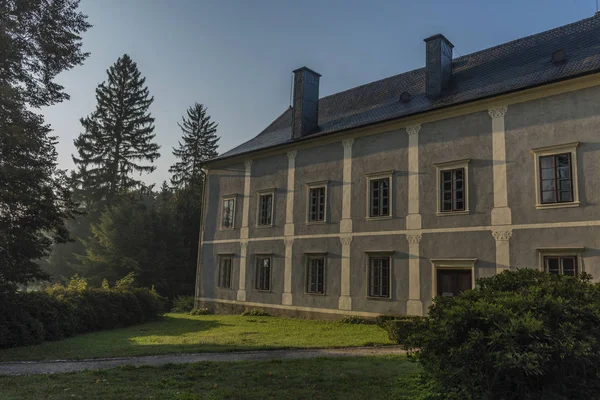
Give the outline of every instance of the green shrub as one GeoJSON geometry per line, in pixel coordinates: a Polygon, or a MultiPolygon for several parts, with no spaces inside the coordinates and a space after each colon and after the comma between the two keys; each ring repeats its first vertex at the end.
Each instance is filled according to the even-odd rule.
{"type": "Polygon", "coordinates": [[[422,328],[408,336],[407,346],[423,367],[424,373],[439,393],[444,393],[445,398],[474,399],[600,399],[600,288],[590,282],[591,276],[583,274],[577,278],[553,275],[530,269],[507,271],[493,277],[479,280],[478,287],[453,298],[437,297],[422,328]]]}
{"type": "Polygon", "coordinates": [[[206,308],[197,308],[190,311],[189,314],[193,316],[203,315],[207,315],[211,314],[210,310],[206,308]]]}
{"type": "Polygon", "coordinates": [[[376,325],[383,329],[387,329],[388,322],[392,320],[400,318],[398,317],[400,316],[390,315],[380,315],[376,317],[375,321],[376,325]]]}
{"type": "Polygon", "coordinates": [[[345,316],[338,320],[339,323],[344,324],[371,324],[372,322],[364,318],[356,316],[350,315],[349,316],[345,316]]]}
{"type": "Polygon", "coordinates": [[[413,333],[421,327],[424,319],[423,317],[413,316],[402,316],[397,319],[389,320],[385,322],[384,326],[388,334],[390,340],[395,343],[401,344],[405,343],[409,335],[413,333]]]}
{"type": "Polygon", "coordinates": [[[170,312],[186,313],[194,309],[195,301],[194,296],[178,295],[173,300],[173,307],[170,312]]]}
{"type": "Polygon", "coordinates": [[[253,317],[262,316],[270,316],[270,314],[263,310],[254,308],[250,309],[246,308],[241,314],[243,316],[249,316],[253,317]]]}

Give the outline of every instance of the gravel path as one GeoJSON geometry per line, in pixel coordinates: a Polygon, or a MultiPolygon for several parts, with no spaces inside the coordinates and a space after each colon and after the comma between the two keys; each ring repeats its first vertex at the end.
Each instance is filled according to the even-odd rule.
{"type": "Polygon", "coordinates": [[[394,355],[406,354],[399,346],[388,346],[386,347],[364,347],[354,348],[318,349],[274,350],[216,353],[173,354],[152,356],[75,360],[37,361],[8,362],[0,363],[0,375],[26,375],[59,373],[89,370],[107,369],[125,365],[144,366],[142,365],[157,366],[170,363],[180,364],[198,362],[209,362],[256,361],[280,359],[300,359],[324,357],[369,356],[394,355]]]}

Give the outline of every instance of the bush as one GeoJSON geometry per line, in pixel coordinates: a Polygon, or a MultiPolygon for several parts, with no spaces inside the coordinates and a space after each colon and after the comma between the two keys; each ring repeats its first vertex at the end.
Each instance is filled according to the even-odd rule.
{"type": "Polygon", "coordinates": [[[170,312],[186,313],[194,310],[195,300],[194,296],[186,296],[178,295],[173,300],[173,307],[170,312]]]}
{"type": "Polygon", "coordinates": [[[380,315],[376,317],[375,321],[376,325],[383,329],[387,329],[388,322],[392,320],[400,318],[398,317],[400,316],[390,315],[380,315]]]}
{"type": "Polygon", "coordinates": [[[401,318],[395,319],[385,321],[384,327],[388,333],[389,339],[393,342],[399,344],[404,344],[410,334],[415,333],[422,325],[424,318],[416,316],[402,316],[401,318]]]}
{"type": "Polygon", "coordinates": [[[206,308],[198,308],[190,311],[189,314],[193,316],[203,315],[207,315],[211,314],[210,310],[206,308]]]}
{"type": "Polygon", "coordinates": [[[265,311],[261,309],[257,309],[253,308],[254,309],[246,309],[240,314],[243,316],[249,316],[253,317],[262,316],[270,316],[270,314],[265,311]]]}
{"type": "Polygon", "coordinates": [[[364,318],[356,316],[348,315],[350,316],[345,316],[338,320],[339,323],[344,324],[368,324],[372,323],[372,322],[364,318]]]}
{"type": "Polygon", "coordinates": [[[553,275],[530,269],[507,271],[493,277],[479,280],[479,287],[452,298],[436,298],[422,329],[410,334],[406,343],[422,366],[426,377],[445,398],[468,399],[585,399],[600,398],[600,287],[591,284],[589,275],[583,274],[577,278],[553,275]]]}

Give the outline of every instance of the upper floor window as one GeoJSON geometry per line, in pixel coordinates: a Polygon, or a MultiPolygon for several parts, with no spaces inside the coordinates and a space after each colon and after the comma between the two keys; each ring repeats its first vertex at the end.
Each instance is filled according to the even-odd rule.
{"type": "Polygon", "coordinates": [[[234,229],[235,207],[235,197],[227,197],[223,198],[222,205],[222,210],[221,227],[224,229],[234,229]]]}
{"type": "Polygon", "coordinates": [[[437,211],[438,215],[459,214],[465,214],[469,212],[468,201],[468,165],[470,160],[459,160],[455,161],[435,164],[437,175],[437,211]]]}
{"type": "Polygon", "coordinates": [[[306,276],[306,292],[313,294],[324,294],[325,263],[325,255],[307,255],[306,276]]]}
{"type": "Polygon", "coordinates": [[[577,154],[576,149],[580,143],[576,142],[562,145],[545,147],[531,150],[534,156],[535,168],[535,174],[537,186],[536,193],[536,208],[579,206],[579,201],[577,175],[577,154]]]}
{"type": "Polygon", "coordinates": [[[258,218],[257,225],[262,226],[269,226],[273,225],[273,218],[274,196],[274,191],[270,191],[268,192],[262,192],[258,194],[258,210],[257,214],[258,218]]]}
{"type": "Polygon", "coordinates": [[[368,257],[368,297],[390,297],[391,275],[391,256],[386,256],[373,255],[368,257]]]}
{"type": "Polygon", "coordinates": [[[391,217],[392,192],[391,188],[392,178],[392,172],[380,173],[376,175],[368,176],[367,183],[368,181],[368,218],[391,217]]]}
{"type": "Polygon", "coordinates": [[[223,288],[232,289],[232,255],[225,255],[223,256],[219,256],[219,270],[218,287],[223,288]]]}
{"type": "Polygon", "coordinates": [[[270,256],[256,256],[256,279],[255,286],[256,290],[267,291],[271,291],[271,264],[272,260],[270,256]]]}
{"type": "Polygon", "coordinates": [[[582,260],[581,256],[584,250],[584,247],[572,247],[568,248],[546,248],[538,249],[540,265],[540,269],[544,271],[552,274],[572,276],[577,276],[581,270],[582,265],[581,264],[582,260]]]}
{"type": "Polygon", "coordinates": [[[327,187],[327,182],[311,183],[307,185],[308,190],[307,209],[307,222],[326,222],[327,187]]]}

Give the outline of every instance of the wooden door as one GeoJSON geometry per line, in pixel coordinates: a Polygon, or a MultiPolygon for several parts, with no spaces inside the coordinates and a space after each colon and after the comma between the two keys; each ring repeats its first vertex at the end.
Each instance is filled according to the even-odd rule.
{"type": "Polygon", "coordinates": [[[472,288],[472,271],[470,270],[456,269],[458,270],[450,269],[437,269],[437,296],[445,296],[449,297],[456,296],[464,291],[472,288]]]}

